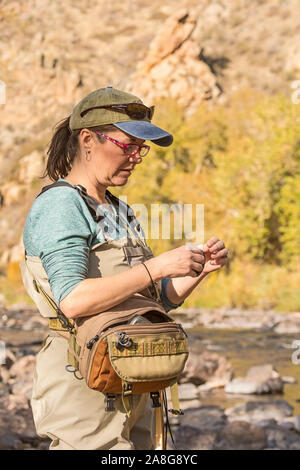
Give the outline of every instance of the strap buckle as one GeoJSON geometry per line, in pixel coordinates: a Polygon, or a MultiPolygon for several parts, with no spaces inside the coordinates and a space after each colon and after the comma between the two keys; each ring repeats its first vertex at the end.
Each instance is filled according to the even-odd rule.
{"type": "Polygon", "coordinates": [[[152,400],[152,408],[157,408],[161,407],[161,404],[159,400],[160,396],[160,393],[158,392],[150,392],[150,396],[152,400]]]}
{"type": "Polygon", "coordinates": [[[58,310],[57,308],[57,317],[59,321],[60,322],[62,327],[66,329],[71,333],[73,332],[74,328],[72,324],[69,321],[64,315],[59,308],[58,310]]]}
{"type": "Polygon", "coordinates": [[[132,395],[133,388],[133,384],[132,383],[124,382],[122,388],[122,394],[123,396],[127,396],[132,395]]]}
{"type": "Polygon", "coordinates": [[[169,412],[177,416],[180,415],[184,415],[184,413],[181,409],[177,410],[173,409],[168,409],[169,412]]]}
{"type": "Polygon", "coordinates": [[[116,397],[115,395],[107,393],[106,395],[106,399],[105,399],[107,406],[106,404],[105,411],[107,412],[111,412],[115,411],[114,400],[115,402],[116,397]]]}

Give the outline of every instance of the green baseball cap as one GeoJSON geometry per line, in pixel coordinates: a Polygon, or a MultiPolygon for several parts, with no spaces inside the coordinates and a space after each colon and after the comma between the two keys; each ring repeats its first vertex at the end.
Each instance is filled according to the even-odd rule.
{"type": "Polygon", "coordinates": [[[166,147],[172,144],[174,136],[150,122],[155,107],[147,108],[139,98],[129,93],[108,86],[94,91],[89,94],[80,101],[74,108],[71,115],[69,126],[72,131],[84,128],[90,128],[108,124],[112,124],[119,129],[134,137],[145,140],[149,140],[158,145],[166,147]],[[106,109],[102,107],[111,105],[121,105],[119,108],[116,106],[112,109],[106,109]],[[134,108],[142,109],[142,113],[135,113],[134,108]],[[133,103],[139,105],[133,107],[133,103]],[[129,106],[123,106],[130,104],[129,106]]]}

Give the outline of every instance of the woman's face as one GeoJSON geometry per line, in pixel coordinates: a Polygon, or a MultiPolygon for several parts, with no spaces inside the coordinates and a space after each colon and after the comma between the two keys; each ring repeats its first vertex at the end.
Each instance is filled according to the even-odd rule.
{"type": "MultiPolygon", "coordinates": [[[[85,166],[85,170],[95,181],[95,182],[104,186],[122,186],[126,184],[136,164],[143,162],[141,157],[137,154],[126,155],[121,147],[115,143],[107,139],[103,138],[103,143],[99,141],[98,137],[94,132],[84,129],[81,132],[81,148],[82,154],[81,163],[85,166]],[[86,152],[90,152],[87,157],[86,152]]],[[[145,141],[131,136],[121,131],[116,129],[116,131],[111,131],[104,134],[122,143],[142,145],[145,141]]]]}

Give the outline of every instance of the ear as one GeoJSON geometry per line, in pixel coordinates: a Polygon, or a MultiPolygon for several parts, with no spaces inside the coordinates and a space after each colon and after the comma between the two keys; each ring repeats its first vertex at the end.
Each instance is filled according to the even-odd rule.
{"type": "Polygon", "coordinates": [[[81,141],[84,146],[86,145],[90,145],[92,138],[93,140],[92,133],[87,129],[83,128],[80,133],[81,141]]]}

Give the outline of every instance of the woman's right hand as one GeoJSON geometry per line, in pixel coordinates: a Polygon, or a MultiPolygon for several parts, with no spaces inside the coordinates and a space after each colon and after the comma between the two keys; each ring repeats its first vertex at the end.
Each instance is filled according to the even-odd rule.
{"type": "Polygon", "coordinates": [[[161,278],[170,277],[172,278],[188,276],[195,277],[201,273],[203,269],[205,261],[205,257],[203,251],[199,248],[190,248],[185,245],[179,247],[163,253],[155,257],[151,260],[155,265],[157,269],[161,271],[161,278]]]}

